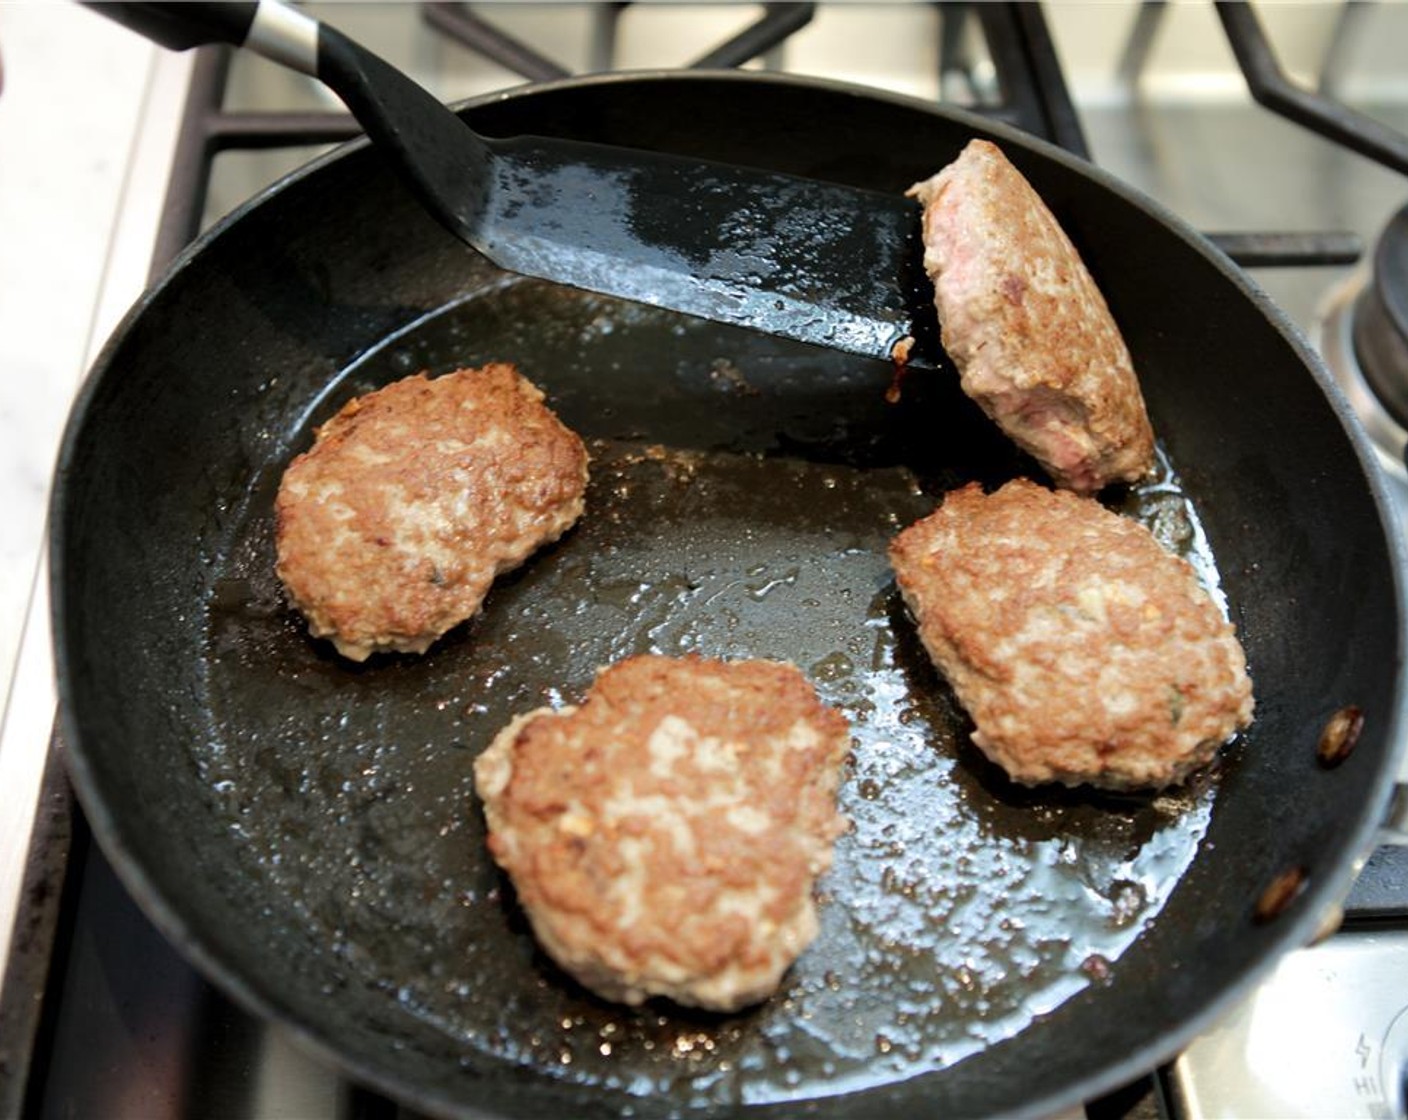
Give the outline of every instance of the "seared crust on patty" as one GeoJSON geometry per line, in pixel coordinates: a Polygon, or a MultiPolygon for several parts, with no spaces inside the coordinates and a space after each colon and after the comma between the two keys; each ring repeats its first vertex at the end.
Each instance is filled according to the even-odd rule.
{"type": "Polygon", "coordinates": [[[1252,720],[1253,700],[1244,653],[1233,631],[1186,561],[1165,551],[1144,526],[1108,511],[1096,502],[1017,479],[988,496],[975,484],[948,494],[937,511],[905,530],[891,543],[890,556],[901,591],[917,622],[922,642],[977,726],[972,741],[1020,783],[1086,783],[1116,789],[1160,787],[1179,781],[1252,720]]]}
{"type": "Polygon", "coordinates": [[[340,654],[359,662],[375,651],[424,652],[439,636],[477,612],[496,575],[516,566],[539,547],[558,538],[582,515],[588,458],[582,442],[543,404],[543,394],[508,364],[497,363],[429,379],[420,373],[353,400],[317,431],[313,448],[294,459],[283,477],[276,500],[277,573],[293,605],[303,613],[314,636],[330,638],[340,654]]]}
{"type": "Polygon", "coordinates": [[[581,707],[529,712],[510,723],[475,764],[476,787],[485,804],[490,852],[510,876],[541,945],[567,972],[604,998],[636,1005],[652,995],[715,1010],[733,1010],[765,998],[817,931],[812,884],[831,864],[833,842],[845,825],[836,810],[836,794],[850,738],[846,719],[821,703],[801,672],[787,663],[639,656],[601,671],[581,707]]]}
{"type": "Polygon", "coordinates": [[[1090,494],[1113,481],[1133,481],[1148,473],[1153,464],[1153,434],[1127,347],[1102,295],[1065,232],[1032,187],[993,143],[974,139],[952,165],[906,192],[923,204],[924,265],[933,280],[944,346],[960,372],[962,387],[1015,442],[1042,463],[1059,486],[1090,494]]]}

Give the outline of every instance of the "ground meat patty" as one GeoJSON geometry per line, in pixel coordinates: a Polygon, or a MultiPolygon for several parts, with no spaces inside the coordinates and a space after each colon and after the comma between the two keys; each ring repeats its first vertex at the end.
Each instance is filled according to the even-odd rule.
{"type": "Polygon", "coordinates": [[[534,711],[514,720],[475,763],[476,786],[484,801],[492,856],[509,874],[541,944],[566,971],[605,998],[635,1005],[654,995],[713,1010],[733,1010],[765,998],[818,930],[811,890],[816,877],[831,865],[833,840],[844,829],[835,798],[850,737],[844,717],[821,703],[800,671],[786,663],[640,656],[603,669],[581,707],[534,711]]]}
{"type": "Polygon", "coordinates": [[[1243,650],[1230,626],[1185,561],[1165,551],[1143,525],[1110,512],[1092,500],[1017,480],[988,496],[975,484],[948,494],[938,511],[904,530],[889,549],[900,589],[918,624],[920,638],[977,726],[972,738],[983,752],[1021,783],[1086,783],[1116,789],[1155,788],[1179,781],[1252,720],[1253,700],[1243,650]]]}
{"type": "Polygon", "coordinates": [[[1128,350],[1101,294],[1065,233],[1035,191],[994,144],[974,139],[955,162],[907,192],[923,204],[924,264],[933,281],[943,343],[961,374],[961,386],[1017,444],[1036,458],[1062,487],[1089,494],[1114,481],[1132,481],[1146,474],[1153,464],[1153,435],[1128,350]]]}
{"type": "Polygon", "coordinates": [[[506,363],[429,378],[418,374],[351,401],[316,432],[314,447],[294,460],[283,477],[276,500],[277,572],[293,605],[304,614],[314,636],[329,637],[342,655],[359,662],[375,651],[424,652],[434,640],[478,610],[496,575],[519,564],[538,547],[559,537],[582,515],[588,458],[581,440],[544,405],[542,393],[506,363]]]}

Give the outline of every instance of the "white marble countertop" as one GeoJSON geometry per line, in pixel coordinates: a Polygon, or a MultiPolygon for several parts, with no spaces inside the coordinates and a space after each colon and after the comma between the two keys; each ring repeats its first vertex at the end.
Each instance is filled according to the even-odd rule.
{"type": "Polygon", "coordinates": [[[72,397],[103,341],[145,284],[155,218],[159,209],[189,64],[74,3],[0,1],[0,281],[0,509],[0,680],[6,687],[0,734],[0,962],[6,958],[13,910],[55,711],[44,560],[45,519],[53,465],[72,397]]]}
{"type": "Polygon", "coordinates": [[[0,55],[5,83],[0,92],[0,367],[0,502],[5,512],[0,543],[0,680],[9,681],[38,561],[52,464],[65,416],[101,324],[94,323],[94,306],[105,271],[111,233],[156,48],[76,5],[52,3],[4,3],[0,5],[0,55]]]}

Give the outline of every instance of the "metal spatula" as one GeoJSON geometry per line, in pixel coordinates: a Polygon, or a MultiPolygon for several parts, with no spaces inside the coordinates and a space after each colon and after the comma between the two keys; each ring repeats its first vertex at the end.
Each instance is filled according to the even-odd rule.
{"type": "Polygon", "coordinates": [[[938,356],[931,290],[922,270],[918,206],[902,197],[688,158],[542,137],[483,138],[410,78],[343,34],[279,2],[252,3],[98,3],[92,7],[173,50],[219,41],[248,48],[274,61],[317,77],[340,96],[380,150],[390,157],[429,212],[464,241],[506,270],[872,357],[890,357],[895,343],[907,335],[918,339],[909,362],[928,366],[938,356]]]}

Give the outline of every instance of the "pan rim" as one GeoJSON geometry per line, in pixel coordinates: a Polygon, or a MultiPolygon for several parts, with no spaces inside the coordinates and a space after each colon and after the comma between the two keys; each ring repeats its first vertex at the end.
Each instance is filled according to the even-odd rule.
{"type": "MultiPolygon", "coordinates": [[[[1367,854],[1383,819],[1408,747],[1408,715],[1405,711],[1405,585],[1408,550],[1373,451],[1343,395],[1300,331],[1247,274],[1209,241],[1164,206],[1100,168],[1002,122],[914,97],[827,79],[733,71],[636,70],[524,85],[456,103],[457,112],[562,89],[668,82],[730,82],[810,88],[914,109],[953,121],[1035,153],[1090,180],[1144,212],[1202,256],[1255,305],[1314,378],[1354,450],[1371,493],[1390,558],[1398,622],[1394,682],[1395,705],[1375,794],[1356,822],[1345,850],[1367,854]]],[[[348,1057],[328,1041],[324,1030],[281,1003],[277,989],[257,983],[220,961],[134,854],[125,827],[111,810],[83,747],[69,672],[76,655],[65,632],[66,596],[58,564],[50,564],[49,580],[60,725],[66,766],[96,838],[122,882],[157,928],[237,1003],[261,1017],[286,1025],[299,1044],[354,1078],[418,1108],[445,1115],[489,1115],[448,1092],[408,1081],[389,1069],[348,1057]]],[[[1114,1062],[1026,1105],[1020,1114],[1045,1115],[1113,1090],[1173,1057],[1263,982],[1286,952],[1310,942],[1327,908],[1345,897],[1355,873],[1355,861],[1346,858],[1338,867],[1322,869],[1307,886],[1296,914],[1285,917],[1269,937],[1269,951],[1182,1023],[1114,1062]]],[[[76,397],[61,440],[50,504],[49,556],[65,556],[68,479],[99,385],[107,379],[116,350],[146,310],[206,249],[251,211],[369,142],[360,137],[316,158],[251,197],[188,245],[140,296],[109,337],[76,397]]],[[[778,1106],[763,1106],[758,1113],[776,1112],[778,1106]]],[[[824,1099],[845,1100],[849,1093],[824,1099]]]]}

